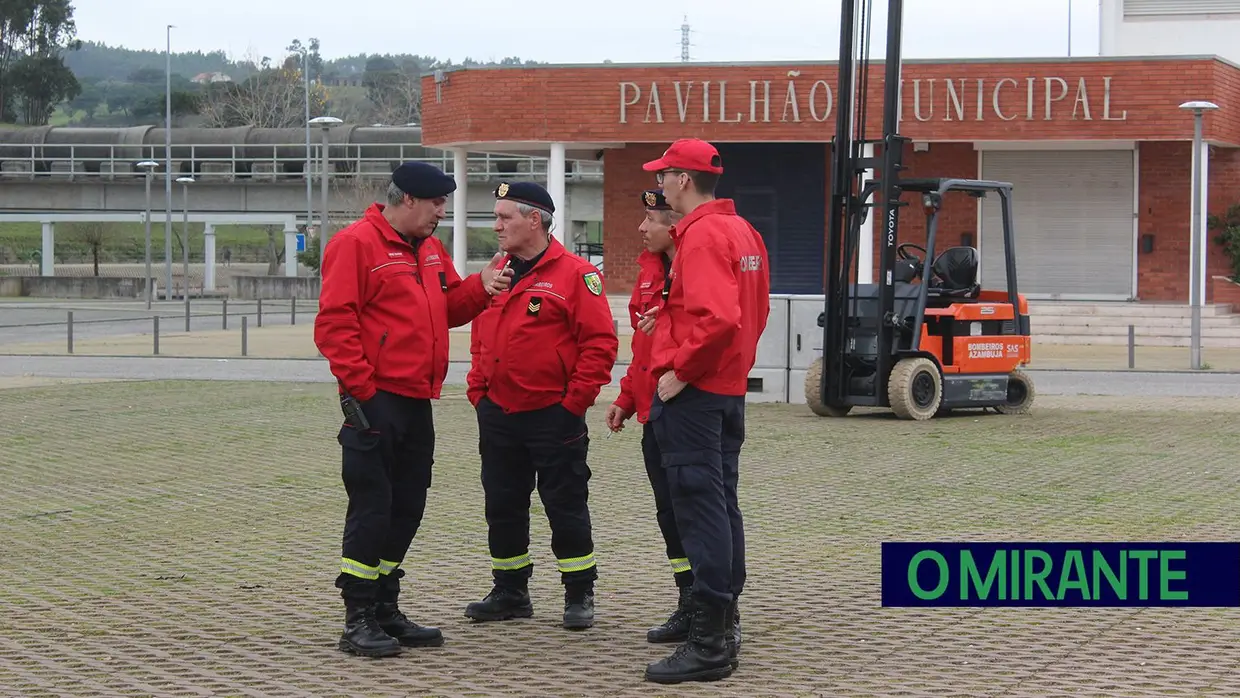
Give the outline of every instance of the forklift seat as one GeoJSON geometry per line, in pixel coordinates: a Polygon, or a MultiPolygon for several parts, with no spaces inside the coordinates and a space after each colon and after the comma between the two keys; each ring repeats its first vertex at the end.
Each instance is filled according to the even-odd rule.
{"type": "Polygon", "coordinates": [[[934,260],[932,267],[932,278],[929,290],[931,295],[952,297],[975,298],[981,289],[977,281],[979,258],[977,250],[973,247],[958,246],[946,249],[934,260]]]}

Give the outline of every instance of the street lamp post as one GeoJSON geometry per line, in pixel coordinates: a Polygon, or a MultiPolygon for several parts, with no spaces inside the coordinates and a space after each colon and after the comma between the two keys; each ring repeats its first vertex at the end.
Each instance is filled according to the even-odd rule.
{"type": "Polygon", "coordinates": [[[188,195],[188,185],[195,181],[192,176],[177,177],[177,183],[182,183],[183,195],[183,265],[184,285],[185,331],[190,333],[191,317],[189,285],[189,255],[188,251],[190,235],[189,228],[188,195]]]}
{"type": "Polygon", "coordinates": [[[306,125],[305,130],[305,161],[304,172],[306,191],[306,209],[307,213],[306,226],[307,234],[313,218],[312,187],[310,99],[309,51],[307,47],[302,47],[304,82],[304,101],[306,125]]]}
{"type": "Polygon", "coordinates": [[[167,39],[166,54],[165,143],[165,207],[166,211],[165,222],[165,280],[166,286],[165,295],[167,299],[171,299],[172,275],[172,186],[171,159],[171,30],[175,25],[168,24],[166,28],[167,39]]]}
{"type": "Polygon", "coordinates": [[[332,126],[342,123],[341,119],[329,116],[323,116],[310,119],[307,123],[321,127],[322,131],[321,159],[322,165],[321,191],[322,207],[319,235],[320,257],[319,263],[320,275],[322,272],[322,265],[328,238],[327,230],[328,226],[328,188],[329,166],[329,131],[332,126]]]}
{"type": "Polygon", "coordinates": [[[145,292],[146,308],[150,311],[152,303],[152,251],[151,214],[152,194],[151,190],[153,169],[158,167],[159,163],[152,160],[144,160],[135,166],[145,171],[145,213],[144,217],[145,233],[145,269],[146,285],[145,292]]]}
{"type": "Polygon", "coordinates": [[[1194,115],[1194,128],[1191,187],[1191,220],[1190,285],[1189,298],[1191,313],[1190,365],[1193,370],[1200,370],[1202,366],[1201,316],[1205,281],[1204,276],[1204,264],[1203,187],[1206,163],[1203,154],[1203,112],[1219,109],[1218,105],[1207,101],[1189,101],[1180,105],[1181,109],[1192,111],[1194,115]]]}

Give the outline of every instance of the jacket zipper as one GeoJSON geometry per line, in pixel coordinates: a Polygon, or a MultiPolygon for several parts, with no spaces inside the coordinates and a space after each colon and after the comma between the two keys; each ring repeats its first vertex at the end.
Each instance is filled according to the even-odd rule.
{"type": "Polygon", "coordinates": [[[430,386],[432,389],[436,382],[437,378],[434,358],[437,345],[437,341],[434,325],[433,313],[426,287],[421,276],[421,268],[420,251],[413,248],[415,267],[415,275],[416,281],[424,297],[424,303],[427,313],[428,325],[431,329],[432,341],[431,366],[431,379],[430,386]]]}

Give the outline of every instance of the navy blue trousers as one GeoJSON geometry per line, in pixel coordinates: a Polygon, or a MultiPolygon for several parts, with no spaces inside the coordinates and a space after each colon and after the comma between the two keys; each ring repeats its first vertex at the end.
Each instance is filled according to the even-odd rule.
{"type": "Polygon", "coordinates": [[[742,592],[746,575],[743,521],[738,502],[739,454],[745,438],[745,400],[743,396],[728,396],[706,392],[690,385],[665,404],[656,394],[651,410],[650,420],[661,454],[677,528],[694,574],[693,593],[700,599],[719,606],[726,605],[742,592]]]}

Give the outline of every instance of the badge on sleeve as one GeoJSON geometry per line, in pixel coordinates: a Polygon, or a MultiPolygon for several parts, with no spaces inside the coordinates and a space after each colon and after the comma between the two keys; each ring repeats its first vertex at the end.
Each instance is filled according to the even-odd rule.
{"type": "Polygon", "coordinates": [[[602,294],[603,288],[602,282],[598,272],[592,271],[582,275],[587,288],[593,295],[598,296],[602,294]]]}

